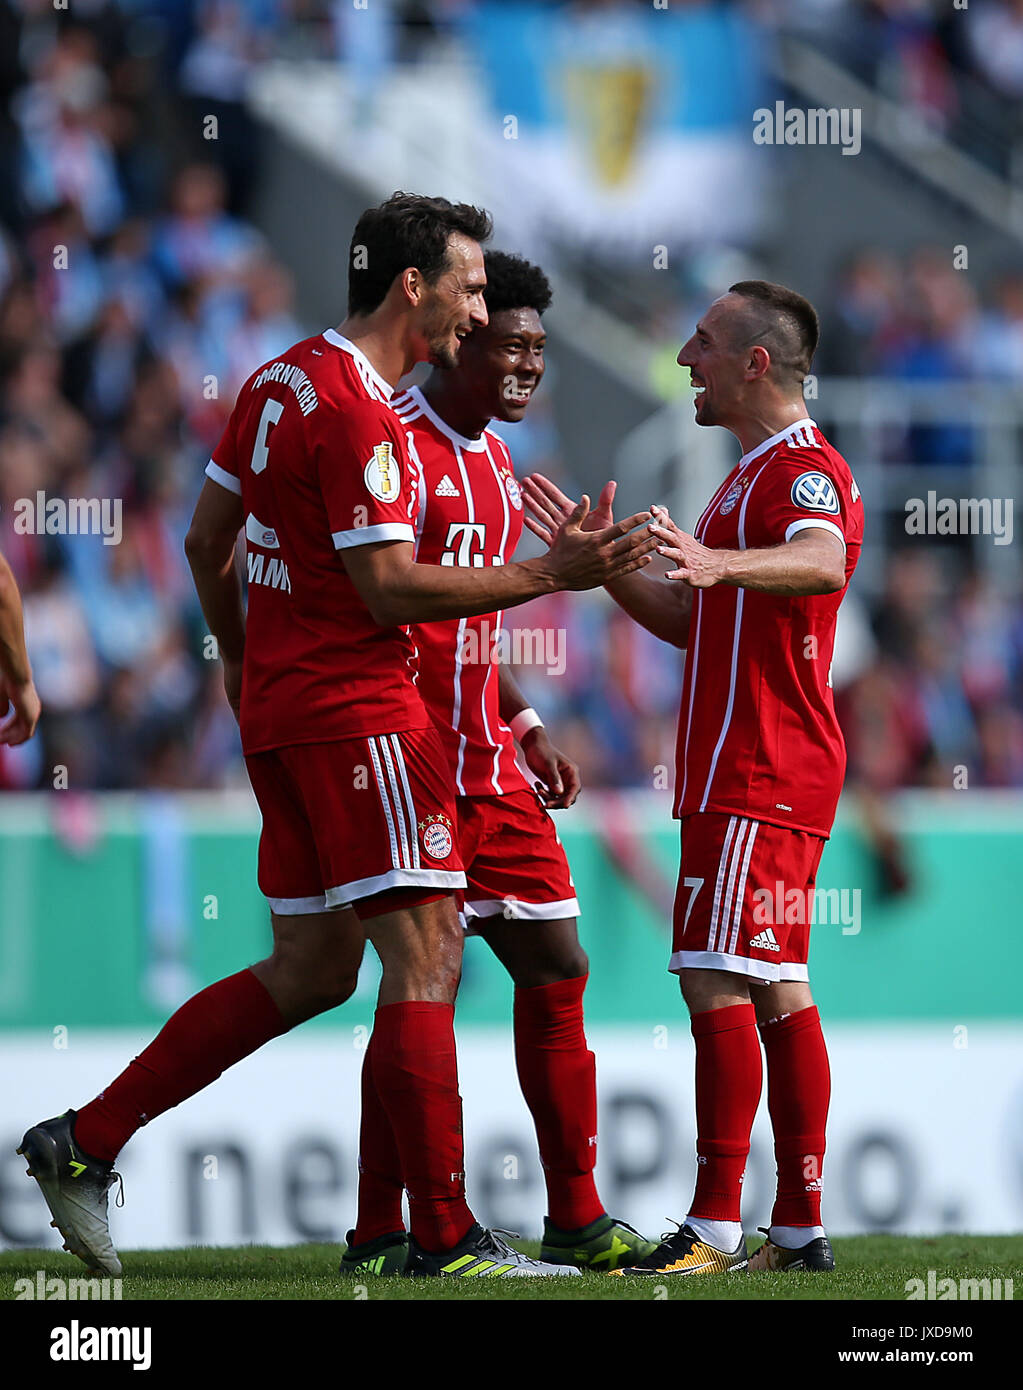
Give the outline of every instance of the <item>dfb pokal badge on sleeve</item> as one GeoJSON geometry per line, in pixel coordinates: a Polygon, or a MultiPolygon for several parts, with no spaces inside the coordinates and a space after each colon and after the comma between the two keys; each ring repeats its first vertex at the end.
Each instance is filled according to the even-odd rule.
{"type": "Polygon", "coordinates": [[[371,494],[381,502],[388,503],[395,501],[399,496],[401,488],[401,472],[397,461],[393,455],[391,442],[384,442],[374,447],[373,453],[364,470],[364,481],[371,494]]]}

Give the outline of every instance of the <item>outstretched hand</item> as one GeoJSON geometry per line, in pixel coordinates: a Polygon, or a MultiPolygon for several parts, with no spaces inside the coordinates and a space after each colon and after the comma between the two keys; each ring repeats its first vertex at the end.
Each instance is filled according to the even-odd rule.
{"type": "Polygon", "coordinates": [[[592,525],[589,498],[584,494],[569,516],[553,533],[545,564],[556,589],[574,591],[586,590],[608,584],[649,564],[658,540],[649,530],[650,512],[637,513],[615,524],[597,529],[592,525]]]}
{"type": "MultiPolygon", "coordinates": [[[[525,478],[521,484],[525,503],[524,522],[528,529],[550,547],[557,531],[569,521],[578,504],[569,499],[553,482],[537,472],[525,478]]],[[[609,481],[604,486],[593,509],[586,518],[582,530],[600,530],[614,525],[612,506],[617,486],[616,481],[609,481]]]]}
{"type": "Polygon", "coordinates": [[[676,564],[677,568],[666,573],[665,579],[684,582],[695,588],[707,588],[719,583],[724,576],[722,561],[723,552],[705,547],[690,534],[678,527],[664,507],[654,506],[652,510],[654,518],[650,525],[651,532],[658,537],[657,553],[676,564]]]}

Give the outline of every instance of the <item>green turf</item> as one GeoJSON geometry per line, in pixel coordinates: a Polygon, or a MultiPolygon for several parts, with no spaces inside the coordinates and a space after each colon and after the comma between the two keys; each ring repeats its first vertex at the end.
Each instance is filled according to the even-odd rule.
{"type": "MultiPolygon", "coordinates": [[[[258,1246],[123,1252],[122,1299],[163,1300],[329,1300],[359,1298],[416,1300],[571,1299],[652,1300],[663,1287],[669,1299],[872,1299],[905,1300],[907,1280],[935,1270],[937,1278],[1013,1278],[1023,1300],[1023,1237],[944,1236],[933,1238],[870,1236],[834,1240],[838,1269],[833,1275],[763,1274],[664,1279],[614,1278],[593,1274],[557,1280],[509,1279],[482,1281],[343,1278],[336,1273],[341,1246],[311,1245],[284,1248],[258,1246]]],[[[86,1274],[78,1261],[59,1252],[25,1250],[0,1252],[0,1299],[13,1299],[17,1278],[35,1279],[37,1270],[71,1279],[86,1274]]],[[[538,1244],[520,1243],[529,1254],[538,1255],[538,1244]]]]}

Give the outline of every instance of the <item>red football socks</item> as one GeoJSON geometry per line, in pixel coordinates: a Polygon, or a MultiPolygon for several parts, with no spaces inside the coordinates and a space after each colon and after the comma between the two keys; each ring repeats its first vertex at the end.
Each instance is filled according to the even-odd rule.
{"type": "Polygon", "coordinates": [[[373,1075],[373,1061],[377,1034],[374,1030],[365,1054],[362,1071],[358,1201],[358,1211],[353,1244],[362,1245],[384,1235],[404,1230],[402,1203],[404,1187],[399,1153],[390,1122],[379,1095],[373,1075]]]}
{"type": "Polygon", "coordinates": [[[585,1042],[582,999],[588,975],[540,986],[516,989],[514,997],[514,1029],[516,1064],[522,1092],[533,1117],[548,1194],[549,1217],[562,1230],[576,1230],[590,1224],[604,1213],[592,1176],[596,1155],[597,1115],[595,1061],[585,1042]]]}
{"type": "Polygon", "coordinates": [[[458,1086],[452,1004],[407,1001],[377,1007],[373,1039],[372,1080],[390,1123],[408,1194],[412,1235],[425,1250],[436,1254],[459,1244],[475,1222],[465,1200],[462,1111],[458,1086]]]}
{"type": "Polygon", "coordinates": [[[777,1196],[771,1220],[773,1226],[820,1226],[821,1177],[825,1145],[825,1130],[830,1097],[830,1070],[818,1009],[812,1006],[762,1025],[761,1034],[765,1048],[768,1078],[768,1104],[774,1132],[778,1179],[777,1196]]]}
{"type": "Polygon", "coordinates": [[[255,975],[247,969],[207,987],[175,1012],[154,1040],[100,1095],[77,1113],[74,1128],[76,1142],[92,1157],[111,1162],[138,1128],[211,1084],[222,1072],[288,1029],[274,1001],[255,975]]]}
{"type": "Polygon", "coordinates": [[[762,1088],[762,1061],[754,1007],[751,1002],[696,1014],[690,1020],[696,1047],[697,1183],[689,1214],[709,1220],[734,1222],[740,1220],[741,1185],[749,1151],[750,1135],[762,1088]]]}

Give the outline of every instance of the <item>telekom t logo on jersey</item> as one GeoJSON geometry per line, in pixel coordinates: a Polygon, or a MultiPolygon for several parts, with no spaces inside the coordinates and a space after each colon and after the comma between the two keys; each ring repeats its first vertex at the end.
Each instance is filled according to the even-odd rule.
{"type": "MultiPolygon", "coordinates": [[[[486,525],[481,523],[460,522],[450,524],[445,542],[445,548],[440,560],[441,566],[484,567],[485,561],[486,525]]],[[[497,564],[501,562],[495,557],[493,563],[497,564]]]]}

